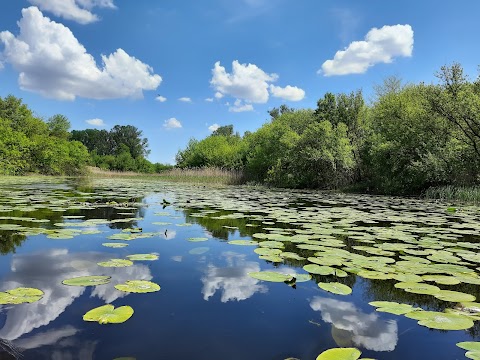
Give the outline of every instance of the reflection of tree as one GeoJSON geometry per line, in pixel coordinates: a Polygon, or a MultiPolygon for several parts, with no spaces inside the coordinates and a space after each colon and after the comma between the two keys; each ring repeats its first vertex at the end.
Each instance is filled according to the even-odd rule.
{"type": "Polygon", "coordinates": [[[27,236],[11,231],[0,231],[0,253],[3,255],[10,253],[15,253],[16,247],[20,246],[25,240],[27,236]]]}

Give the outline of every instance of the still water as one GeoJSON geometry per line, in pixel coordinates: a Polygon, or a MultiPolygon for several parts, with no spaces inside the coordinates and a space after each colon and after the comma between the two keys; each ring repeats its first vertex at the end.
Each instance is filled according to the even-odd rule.
{"type": "Polygon", "coordinates": [[[460,341],[479,341],[479,327],[475,311],[460,316],[473,319],[474,325],[463,330],[444,330],[423,326],[407,316],[378,311],[368,302],[393,301],[427,311],[448,312],[480,298],[479,255],[480,209],[473,207],[450,208],[445,204],[410,199],[276,190],[242,187],[210,187],[139,180],[103,179],[84,181],[48,178],[0,178],[0,292],[22,287],[36,288],[44,292],[40,300],[30,303],[0,305],[0,359],[203,359],[256,360],[313,359],[329,348],[354,347],[362,351],[362,358],[386,359],[465,359],[465,351],[455,345],[460,341]],[[102,324],[84,321],[82,316],[90,310],[106,304],[133,307],[134,315],[121,324],[102,324]],[[160,285],[160,291],[149,293],[131,293],[117,290],[114,286],[129,280],[147,280],[160,285]],[[61,281],[88,275],[111,276],[109,284],[94,286],[66,286],[61,281]],[[158,254],[157,260],[133,260],[133,265],[122,267],[104,267],[97,264],[112,259],[125,259],[134,254],[158,254]],[[287,274],[288,282],[261,281],[254,275],[262,270],[287,274]],[[351,294],[340,295],[321,289],[317,283],[340,283],[352,289],[351,294]],[[426,292],[394,287],[399,283],[430,284],[426,292]],[[324,266],[313,270],[312,279],[303,267],[309,264],[324,266]],[[128,245],[121,248],[107,247],[109,243],[128,245]]]}

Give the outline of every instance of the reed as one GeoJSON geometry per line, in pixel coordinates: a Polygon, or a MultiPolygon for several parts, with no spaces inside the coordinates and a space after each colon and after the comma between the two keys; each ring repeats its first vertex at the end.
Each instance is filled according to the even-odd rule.
{"type": "Polygon", "coordinates": [[[458,186],[448,185],[446,186],[432,187],[426,190],[423,196],[428,199],[435,199],[447,201],[456,201],[468,203],[474,203],[476,204],[480,203],[480,186],[458,186]]]}

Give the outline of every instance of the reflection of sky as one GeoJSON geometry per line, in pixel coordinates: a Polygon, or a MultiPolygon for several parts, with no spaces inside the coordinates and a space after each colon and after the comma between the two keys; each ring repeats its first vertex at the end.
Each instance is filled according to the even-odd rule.
{"type": "MultiPolygon", "coordinates": [[[[1,287],[3,291],[19,287],[34,287],[42,290],[45,294],[41,300],[31,304],[4,307],[6,315],[5,325],[0,330],[0,338],[14,340],[30,332],[34,329],[48,324],[59,316],[77,298],[85,291],[86,287],[66,286],[61,283],[64,279],[81,276],[94,275],[110,275],[114,283],[118,283],[133,279],[143,279],[148,280],[153,279],[148,266],[136,264],[127,268],[102,268],[95,264],[105,259],[105,254],[91,252],[87,253],[70,253],[65,249],[54,249],[48,251],[25,255],[14,255],[11,264],[11,272],[3,281],[1,287]]],[[[108,303],[128,294],[117,290],[112,286],[102,285],[94,288],[91,296],[96,296],[108,303]]]]}
{"type": "Polygon", "coordinates": [[[233,300],[245,300],[253,296],[256,292],[265,293],[268,291],[267,286],[259,284],[259,280],[249,277],[247,273],[260,271],[259,263],[245,260],[245,256],[231,252],[226,252],[220,256],[226,259],[227,267],[217,267],[211,264],[207,265],[206,275],[202,278],[203,286],[202,292],[205,300],[207,300],[216,293],[217,290],[221,292],[221,302],[227,302],[233,300]]]}
{"type": "Polygon", "coordinates": [[[385,321],[380,319],[377,313],[373,313],[367,314],[356,308],[353,303],[341,301],[329,298],[315,297],[310,302],[311,308],[316,311],[320,311],[322,315],[322,320],[333,325],[337,329],[348,331],[351,335],[351,339],[355,345],[364,347],[369,350],[378,351],[393,351],[397,345],[398,339],[398,328],[395,320],[385,321]]]}

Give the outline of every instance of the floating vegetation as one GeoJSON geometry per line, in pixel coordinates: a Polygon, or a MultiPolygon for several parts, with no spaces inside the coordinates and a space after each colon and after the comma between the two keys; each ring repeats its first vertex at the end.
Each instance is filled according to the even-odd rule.
{"type": "Polygon", "coordinates": [[[160,286],[157,284],[153,282],[144,280],[130,280],[125,282],[125,284],[118,284],[114,286],[118,290],[126,292],[139,293],[144,293],[155,292],[160,290],[160,286]]]}
{"type": "Polygon", "coordinates": [[[132,261],[151,261],[158,260],[159,256],[160,255],[154,254],[134,254],[132,255],[127,255],[127,258],[132,261]]]}
{"type": "Polygon", "coordinates": [[[109,276],[81,276],[83,277],[78,277],[67,279],[62,281],[62,284],[72,286],[95,286],[99,285],[108,284],[110,281],[111,277],[109,276]]]}
{"type": "Polygon", "coordinates": [[[258,242],[257,241],[249,240],[232,240],[228,241],[228,244],[234,245],[247,246],[257,246],[258,244],[258,242]]]}
{"type": "Polygon", "coordinates": [[[316,359],[317,360],[356,360],[360,358],[361,354],[360,350],[359,350],[355,348],[332,348],[334,349],[329,349],[321,353],[316,359]]]}
{"type": "Polygon", "coordinates": [[[260,280],[272,282],[283,282],[290,281],[294,278],[293,277],[292,275],[286,275],[278,272],[266,271],[263,271],[259,272],[252,272],[248,273],[248,276],[260,280]]]}
{"type": "Polygon", "coordinates": [[[198,248],[194,248],[189,251],[189,254],[194,255],[201,255],[209,251],[209,247],[196,247],[198,248]]]}
{"type": "Polygon", "coordinates": [[[342,295],[348,295],[352,293],[352,289],[348,286],[340,283],[334,282],[330,283],[318,283],[318,287],[319,287],[324,290],[335,294],[342,295]]]}
{"type": "Polygon", "coordinates": [[[100,266],[105,267],[125,267],[132,266],[133,264],[133,262],[129,260],[123,259],[110,259],[110,260],[103,262],[96,263],[100,266]]]}
{"type": "Polygon", "coordinates": [[[404,315],[407,317],[413,319],[418,320],[418,324],[429,328],[443,330],[463,330],[468,329],[474,326],[474,322],[466,316],[450,313],[445,313],[430,311],[412,311],[404,315]]]}
{"type": "Polygon", "coordinates": [[[0,304],[4,305],[7,304],[16,304],[31,303],[35,302],[39,300],[43,297],[44,293],[41,289],[20,287],[14,289],[8,290],[5,292],[0,292],[0,304]]]}
{"type": "Polygon", "coordinates": [[[128,244],[122,243],[102,243],[103,246],[111,248],[123,248],[128,246],[128,244]]]}
{"type": "Polygon", "coordinates": [[[203,237],[194,237],[186,239],[191,242],[202,242],[207,241],[210,239],[203,237]]]}
{"type": "Polygon", "coordinates": [[[126,321],[133,315],[134,311],[132,307],[128,306],[123,306],[116,308],[112,305],[108,304],[103,306],[98,307],[87,312],[83,317],[83,321],[90,321],[97,322],[100,324],[106,324],[111,323],[113,324],[122,323],[126,321]]]}

